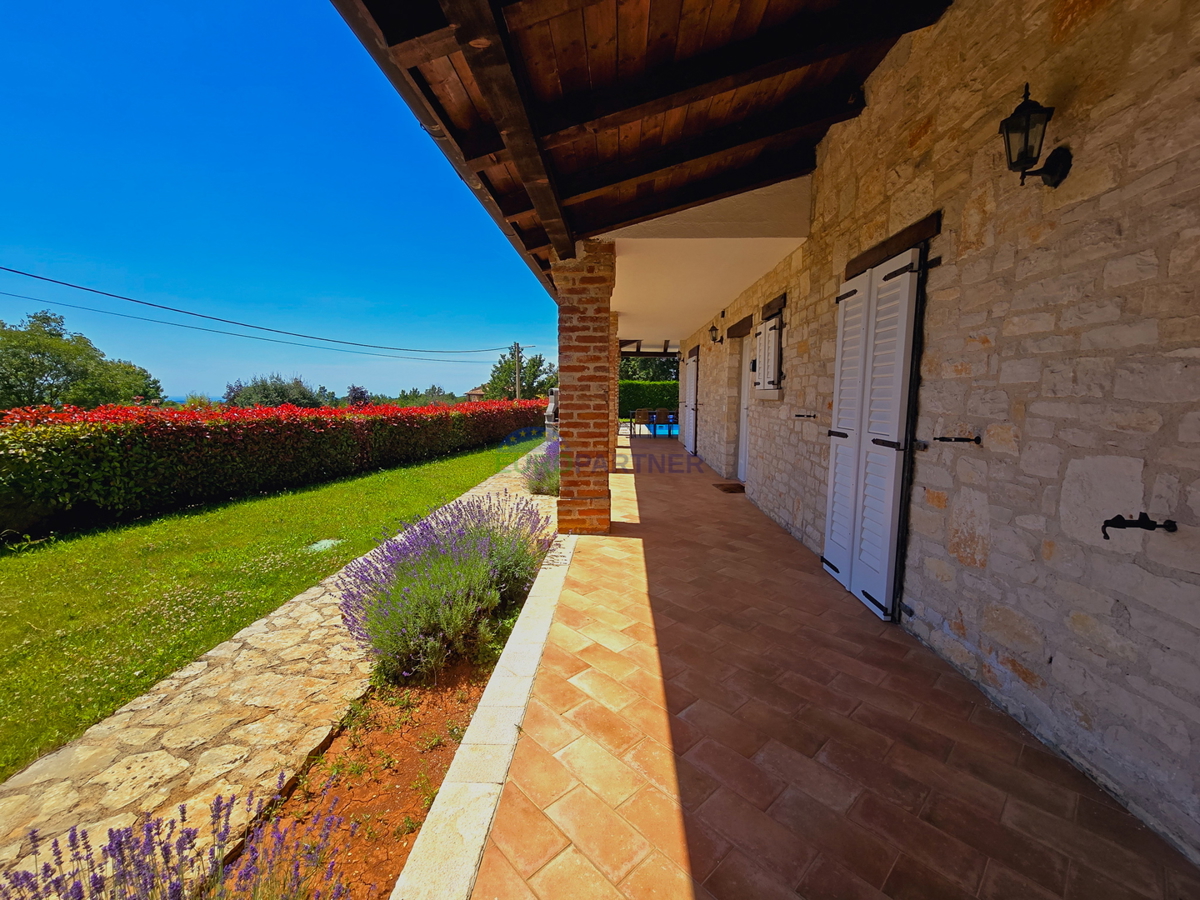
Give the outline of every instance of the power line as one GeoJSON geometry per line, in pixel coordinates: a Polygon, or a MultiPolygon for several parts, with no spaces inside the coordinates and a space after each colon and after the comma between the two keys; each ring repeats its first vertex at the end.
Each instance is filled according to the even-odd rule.
{"type": "Polygon", "coordinates": [[[492,365],[491,361],[397,356],[392,354],[374,353],[367,351],[352,350],[335,347],[315,346],[289,341],[183,324],[103,310],[57,301],[0,291],[0,295],[47,304],[129,319],[148,322],[204,332],[232,336],[252,340],[303,347],[311,349],[393,359],[446,363],[492,365]]]}
{"type": "Polygon", "coordinates": [[[333,339],[250,324],[145,301],[39,275],[8,267],[0,266],[0,270],[54,284],[88,292],[141,305],[241,327],[308,339],[359,347],[406,352],[427,352],[447,354],[493,352],[506,350],[506,347],[486,348],[475,350],[438,350],[385,346],[333,339]]]}

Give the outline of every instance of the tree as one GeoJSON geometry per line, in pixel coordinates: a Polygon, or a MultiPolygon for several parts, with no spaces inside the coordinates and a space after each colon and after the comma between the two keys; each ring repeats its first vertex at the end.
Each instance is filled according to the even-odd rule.
{"type": "Polygon", "coordinates": [[[394,401],[397,405],[410,407],[432,405],[453,405],[460,401],[454,393],[445,391],[442,387],[435,384],[423,390],[415,387],[409,390],[401,391],[398,397],[394,401]]]}
{"type": "Polygon", "coordinates": [[[158,400],[162,398],[161,384],[145,369],[127,361],[110,359],[84,336],[67,330],[63,317],[44,310],[30,314],[19,326],[9,326],[0,320],[0,407],[67,404],[90,407],[113,403],[130,403],[136,400],[158,400]]]}
{"type": "Polygon", "coordinates": [[[372,403],[372,398],[368,391],[364,388],[355,384],[351,384],[347,389],[346,399],[348,404],[352,406],[367,405],[372,403]]]}
{"type": "Polygon", "coordinates": [[[264,406],[274,406],[289,404],[300,407],[313,408],[328,405],[328,400],[337,398],[322,386],[316,391],[298,375],[286,380],[278,373],[273,373],[268,376],[254,376],[248,384],[239,380],[228,384],[224,396],[225,402],[239,407],[264,406]]]}
{"type": "MultiPolygon", "coordinates": [[[[558,377],[556,365],[547,362],[542,354],[535,354],[522,359],[521,388],[521,399],[529,399],[548,396],[550,389],[558,385],[558,377]]],[[[514,354],[510,352],[502,356],[493,367],[490,379],[484,385],[484,399],[492,400],[501,399],[513,399],[515,395],[515,363],[514,354]]]]}
{"type": "Polygon", "coordinates": [[[620,363],[619,376],[621,380],[650,381],[678,381],[679,360],[672,358],[623,358],[620,363]]]}

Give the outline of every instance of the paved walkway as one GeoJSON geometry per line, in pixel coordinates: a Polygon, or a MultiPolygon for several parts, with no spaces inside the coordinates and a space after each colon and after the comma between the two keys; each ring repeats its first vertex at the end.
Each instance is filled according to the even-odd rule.
{"type": "MultiPolygon", "coordinates": [[[[28,831],[35,827],[46,840],[61,835],[74,826],[84,827],[99,845],[109,828],[130,826],[141,813],[173,818],[180,803],[188,804],[190,821],[201,823],[203,841],[207,836],[207,809],[215,795],[271,797],[281,773],[290,780],[332,735],[350,702],[365,693],[372,664],[342,625],[336,574],[286,603],[164,680],[62,748],[46,755],[0,785],[0,869],[25,863],[29,853],[28,831]]],[[[514,464],[463,495],[504,493],[529,495],[514,464]]],[[[534,502],[553,520],[554,497],[535,497],[534,502]]],[[[239,823],[245,819],[243,807],[234,810],[239,823]]]]}
{"type": "Polygon", "coordinates": [[[757,900],[957,900],[963,898],[1030,900],[1180,900],[1200,897],[1200,873],[1069,764],[1051,753],[940,659],[896,626],[882,624],[821,570],[818,560],[741,496],[719,492],[711,470],[691,471],[676,441],[634,439],[637,454],[655,454],[653,471],[613,476],[614,526],[611,536],[579,538],[473,895],[476,900],[706,899],[757,900]]]}

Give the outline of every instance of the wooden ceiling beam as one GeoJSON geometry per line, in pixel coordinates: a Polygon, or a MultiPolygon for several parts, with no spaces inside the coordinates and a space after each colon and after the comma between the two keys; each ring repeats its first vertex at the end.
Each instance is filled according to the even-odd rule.
{"type": "Polygon", "coordinates": [[[652,195],[613,207],[605,207],[592,211],[582,208],[573,213],[573,223],[580,238],[594,237],[616,229],[687,209],[730,196],[811,174],[816,167],[816,140],[809,146],[789,148],[756,161],[754,165],[737,168],[703,180],[691,183],[665,194],[652,195]]]}
{"type": "MultiPolygon", "coordinates": [[[[512,161],[511,155],[505,147],[501,147],[500,149],[466,159],[466,164],[474,171],[478,172],[494,166],[504,164],[512,161]]],[[[496,137],[499,139],[498,132],[496,137]]]]}
{"type": "Polygon", "coordinates": [[[525,191],[518,191],[510,194],[496,196],[496,200],[505,219],[511,221],[535,210],[534,206],[525,191]]]}
{"type": "Polygon", "coordinates": [[[667,174],[678,166],[698,161],[717,159],[732,153],[758,149],[773,143],[792,141],[807,136],[818,137],[833,124],[856,117],[866,105],[861,88],[833,85],[817,96],[806,95],[775,110],[655,151],[642,158],[599,166],[562,180],[561,189],[564,206],[576,205],[625,186],[631,186],[659,175],[667,174]]]}
{"type": "Polygon", "coordinates": [[[543,147],[552,148],[604,131],[851,52],[867,44],[895,38],[936,22],[951,0],[914,0],[902,4],[887,0],[862,0],[852,4],[843,4],[825,12],[800,15],[761,34],[646,74],[645,78],[635,84],[581,95],[573,93],[538,113],[540,139],[543,147]]]}
{"type": "Polygon", "coordinates": [[[574,240],[556,193],[547,162],[543,156],[528,114],[528,106],[509,55],[504,36],[489,0],[440,0],[442,9],[450,26],[457,26],[456,37],[507,149],[553,247],[561,258],[573,258],[575,253],[574,240]]]}
{"type": "Polygon", "coordinates": [[[392,45],[388,48],[389,55],[402,68],[413,68],[449,56],[458,51],[458,43],[454,33],[456,29],[452,26],[447,26],[436,31],[406,40],[398,44],[392,45]]]}

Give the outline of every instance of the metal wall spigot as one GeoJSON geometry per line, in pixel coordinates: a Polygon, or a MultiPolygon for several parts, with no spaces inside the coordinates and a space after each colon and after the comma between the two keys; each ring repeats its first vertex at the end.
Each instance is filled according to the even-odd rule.
{"type": "Polygon", "coordinates": [[[1149,518],[1147,512],[1141,512],[1136,519],[1126,518],[1122,515],[1118,515],[1103,522],[1102,527],[1102,534],[1105,541],[1110,539],[1108,532],[1109,528],[1119,529],[1138,528],[1150,531],[1161,529],[1172,533],[1178,530],[1175,520],[1167,519],[1160,523],[1149,518]]]}

